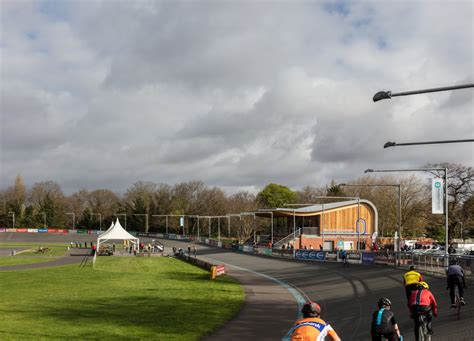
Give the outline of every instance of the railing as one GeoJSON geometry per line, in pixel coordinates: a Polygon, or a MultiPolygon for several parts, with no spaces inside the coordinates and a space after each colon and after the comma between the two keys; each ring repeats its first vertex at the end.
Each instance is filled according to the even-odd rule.
{"type": "Polygon", "coordinates": [[[294,239],[299,237],[301,233],[301,229],[302,228],[298,229],[293,233],[292,233],[278,241],[274,243],[273,248],[280,248],[284,245],[286,245],[289,241],[293,241],[294,239]]]}

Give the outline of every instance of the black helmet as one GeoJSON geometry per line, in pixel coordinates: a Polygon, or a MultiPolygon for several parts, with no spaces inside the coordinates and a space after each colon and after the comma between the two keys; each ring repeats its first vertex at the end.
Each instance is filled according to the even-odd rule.
{"type": "Polygon", "coordinates": [[[321,308],[320,307],[317,303],[310,301],[303,305],[301,312],[302,312],[304,317],[315,317],[319,316],[321,312],[321,308]]]}
{"type": "Polygon", "coordinates": [[[378,306],[379,308],[388,307],[392,305],[391,301],[387,298],[383,297],[381,298],[380,298],[378,302],[378,306]]]}
{"type": "Polygon", "coordinates": [[[458,262],[459,261],[455,258],[451,258],[449,262],[450,265],[456,265],[458,262]]]}
{"type": "Polygon", "coordinates": [[[409,268],[410,271],[416,270],[416,266],[415,265],[411,265],[409,268]]]}

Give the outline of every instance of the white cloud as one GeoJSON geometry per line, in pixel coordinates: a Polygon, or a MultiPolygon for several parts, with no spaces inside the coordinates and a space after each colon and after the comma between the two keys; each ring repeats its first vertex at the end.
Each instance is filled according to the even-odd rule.
{"type": "Polygon", "coordinates": [[[394,92],[440,86],[473,81],[473,4],[469,2],[440,3],[359,1],[338,3],[328,2],[243,2],[91,1],[83,2],[1,1],[1,122],[0,135],[1,187],[9,186],[17,173],[22,173],[27,183],[51,179],[59,182],[66,191],[99,187],[122,191],[138,180],[172,183],[196,179],[234,191],[238,189],[259,189],[269,182],[278,182],[298,188],[308,184],[325,184],[332,179],[355,179],[365,168],[416,167],[428,162],[446,161],[474,165],[473,144],[383,148],[386,141],[406,142],[471,138],[474,130],[473,89],[405,97],[374,103],[370,99],[377,90],[389,89],[394,92]]]}

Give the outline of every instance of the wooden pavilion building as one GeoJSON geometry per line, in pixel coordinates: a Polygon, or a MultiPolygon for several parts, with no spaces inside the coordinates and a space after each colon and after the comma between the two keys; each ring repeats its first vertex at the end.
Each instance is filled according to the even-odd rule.
{"type": "Polygon", "coordinates": [[[360,199],[312,205],[296,208],[288,208],[262,209],[256,212],[256,216],[270,218],[272,223],[271,237],[274,249],[290,245],[299,248],[333,250],[339,249],[352,250],[362,250],[369,249],[378,229],[378,214],[375,205],[367,200],[360,199]]]}

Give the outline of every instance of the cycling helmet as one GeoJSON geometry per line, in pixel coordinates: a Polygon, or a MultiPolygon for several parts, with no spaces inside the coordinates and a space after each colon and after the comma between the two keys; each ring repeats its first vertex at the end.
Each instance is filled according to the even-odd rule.
{"type": "Polygon", "coordinates": [[[392,305],[391,301],[387,298],[383,297],[381,298],[380,298],[378,302],[378,306],[379,308],[388,307],[392,305]]]}
{"type": "Polygon", "coordinates": [[[411,265],[409,268],[410,271],[416,270],[416,266],[415,265],[411,265]]]}
{"type": "Polygon", "coordinates": [[[421,287],[425,289],[429,289],[429,285],[425,282],[424,281],[420,281],[418,284],[418,287],[421,287]]]}
{"type": "Polygon", "coordinates": [[[303,305],[301,312],[302,312],[304,317],[315,317],[319,316],[321,312],[321,308],[320,307],[317,303],[310,301],[303,305]]]}

